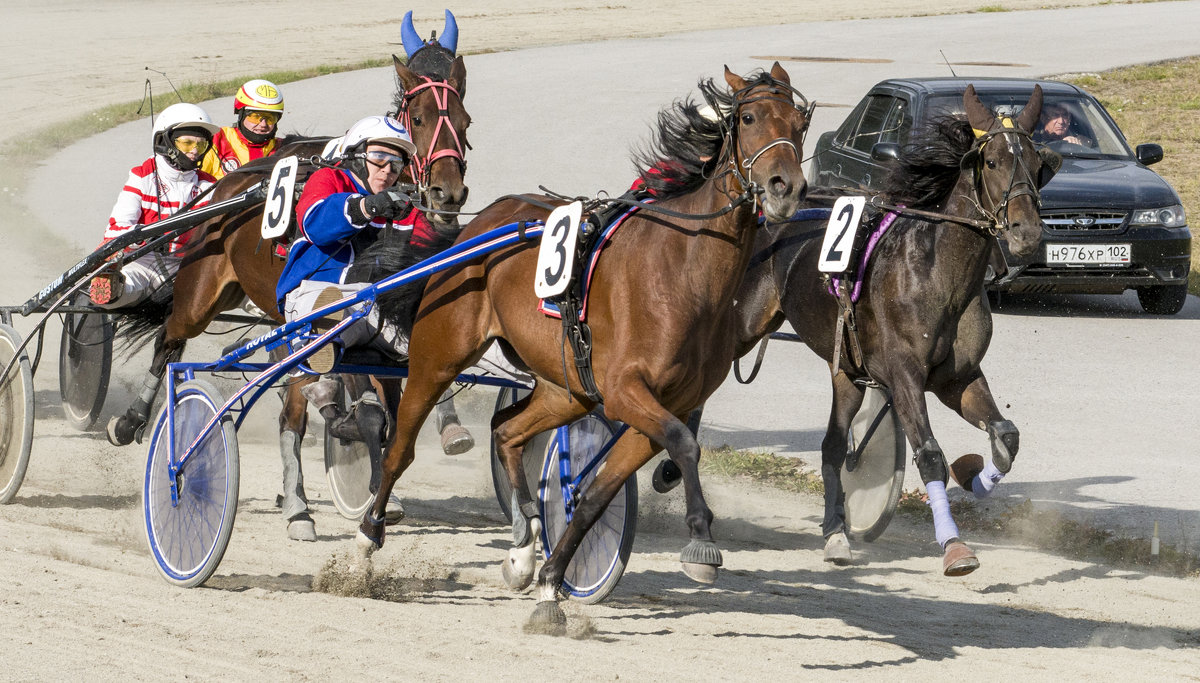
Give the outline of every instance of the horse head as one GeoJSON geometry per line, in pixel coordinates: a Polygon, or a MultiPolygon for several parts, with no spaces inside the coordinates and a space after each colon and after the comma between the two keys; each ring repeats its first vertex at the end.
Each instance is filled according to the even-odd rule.
{"type": "MultiPolygon", "coordinates": [[[[446,29],[440,39],[421,42],[417,37],[411,23],[411,11],[404,18],[404,41],[408,62],[404,63],[393,54],[394,64],[400,87],[395,103],[396,116],[410,132],[417,150],[410,167],[412,178],[419,188],[426,206],[436,211],[456,212],[466,202],[468,191],[464,179],[466,167],[464,153],[470,146],[465,135],[471,120],[463,104],[466,90],[466,70],[462,56],[456,56],[457,30],[452,14],[447,11],[446,29]]],[[[456,222],[456,216],[432,213],[431,218],[444,224],[456,222]]]]}
{"type": "Polygon", "coordinates": [[[1039,190],[1062,162],[1053,151],[1036,148],[1031,136],[1039,118],[1043,100],[1041,87],[1036,85],[1028,102],[1015,118],[994,115],[980,100],[973,86],[969,85],[964,93],[964,107],[976,140],[961,162],[962,169],[973,172],[978,204],[999,231],[1005,235],[1011,252],[1016,256],[1030,255],[1040,244],[1042,233],[1039,190]]]}
{"type": "Polygon", "coordinates": [[[731,170],[745,189],[760,195],[762,207],[769,220],[781,221],[790,218],[798,209],[807,191],[807,182],[802,169],[802,144],[810,120],[812,108],[802,94],[791,85],[787,72],[776,61],[770,72],[748,81],[725,68],[725,79],[734,94],[727,113],[729,130],[728,135],[734,144],[730,157],[731,170]]]}

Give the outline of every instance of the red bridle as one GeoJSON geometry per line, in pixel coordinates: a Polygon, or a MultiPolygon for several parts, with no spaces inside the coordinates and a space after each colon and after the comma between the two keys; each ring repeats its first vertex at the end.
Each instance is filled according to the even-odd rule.
{"type": "Polygon", "coordinates": [[[422,83],[405,92],[402,106],[397,115],[398,119],[407,130],[412,130],[411,113],[408,105],[416,95],[424,90],[429,90],[433,96],[438,107],[438,119],[430,140],[429,149],[423,157],[419,154],[413,156],[409,163],[414,180],[423,191],[429,185],[432,164],[439,159],[449,157],[458,160],[460,171],[465,174],[466,164],[463,153],[463,144],[455,128],[450,121],[448,107],[451,93],[461,101],[461,96],[457,90],[447,83],[422,76],[422,83]],[[437,144],[444,127],[448,130],[454,143],[454,148],[437,149],[437,144]]]}

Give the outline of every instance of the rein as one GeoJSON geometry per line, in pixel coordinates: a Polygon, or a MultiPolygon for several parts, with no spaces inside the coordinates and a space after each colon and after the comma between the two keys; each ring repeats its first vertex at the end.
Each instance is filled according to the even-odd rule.
{"type": "Polygon", "coordinates": [[[414,180],[424,193],[430,182],[431,167],[435,161],[447,157],[455,159],[459,165],[461,173],[465,174],[466,164],[463,153],[464,145],[449,117],[449,99],[451,94],[462,100],[460,93],[448,83],[422,75],[422,83],[405,92],[397,118],[407,130],[412,130],[410,103],[420,93],[427,90],[432,94],[438,107],[438,118],[425,156],[413,155],[410,161],[410,170],[414,180]],[[437,144],[443,130],[447,129],[454,143],[454,148],[437,149],[437,144]]]}

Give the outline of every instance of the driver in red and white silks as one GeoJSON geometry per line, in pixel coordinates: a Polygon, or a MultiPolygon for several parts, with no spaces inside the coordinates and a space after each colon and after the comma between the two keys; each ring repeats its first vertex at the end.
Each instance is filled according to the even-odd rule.
{"type": "MultiPolygon", "coordinates": [[[[197,198],[216,181],[213,177],[198,169],[199,161],[209,146],[216,128],[204,110],[193,104],[179,103],[165,109],[156,120],[152,137],[154,154],[141,164],[133,168],[114,205],[101,244],[133,231],[138,231],[176,214],[180,208],[197,198]]],[[[121,308],[136,305],[146,300],[178,271],[181,258],[178,254],[190,237],[190,230],[172,240],[166,247],[98,275],[91,283],[89,293],[93,304],[103,308],[121,308]]]]}

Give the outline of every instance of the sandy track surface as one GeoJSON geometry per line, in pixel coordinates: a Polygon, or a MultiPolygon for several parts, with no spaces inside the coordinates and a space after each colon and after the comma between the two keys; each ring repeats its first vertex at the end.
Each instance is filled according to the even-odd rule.
{"type": "MultiPolygon", "coordinates": [[[[392,531],[369,582],[345,573],[355,523],[337,516],[321,474],[320,441],[310,436],[303,445],[320,540],[316,544],[287,544],[273,501],[279,478],[271,406],[258,409],[243,432],[241,502],[230,549],[209,587],[184,592],[160,580],[146,551],[140,504],[145,448],[113,449],[98,433],[78,434],[66,426],[57,407],[56,349],[49,349],[37,382],[37,437],[27,481],[16,501],[0,510],[0,626],[5,638],[4,677],[20,681],[76,677],[103,679],[431,679],[560,677],[729,680],[766,677],[846,679],[863,675],[909,679],[1007,675],[1038,681],[1119,672],[1131,680],[1196,678],[1200,640],[1200,587],[1194,579],[1173,579],[1035,552],[1019,543],[972,539],[987,569],[957,581],[939,577],[940,558],[927,527],[898,519],[879,542],[861,547],[857,564],[837,570],[821,562],[820,500],[731,482],[705,482],[726,567],[716,587],[700,588],[679,573],[677,556],[685,541],[680,494],[656,495],[643,485],[640,525],[631,565],[614,596],[601,606],[567,606],[573,640],[523,634],[521,627],[535,599],[504,588],[497,569],[510,535],[493,497],[483,449],[455,458],[438,455],[419,459],[404,480],[408,519],[392,531]],[[313,582],[334,586],[345,595],[312,591],[313,582]]],[[[66,88],[76,110],[137,98],[147,64],[180,81],[231,77],[287,65],[357,61],[398,50],[399,13],[384,3],[344,2],[332,18],[325,2],[254,2],[259,12],[286,11],[294,16],[268,41],[256,22],[231,30],[223,18],[244,11],[245,3],[215,2],[184,21],[147,2],[52,2],[4,11],[11,38],[3,48],[10,70],[0,108],[6,131],[21,131],[59,116],[36,106],[49,93],[66,88]]],[[[808,20],[956,11],[959,6],[940,1],[843,9],[837,4],[797,1],[754,7],[666,1],[590,8],[562,7],[559,3],[467,2],[456,6],[467,50],[497,50],[573,41],[808,20]]],[[[3,218],[10,257],[0,287],[10,301],[51,280],[73,258],[36,226],[49,220],[77,220],[81,230],[98,233],[96,218],[72,216],[65,204],[29,212],[6,203],[3,218]]],[[[476,435],[485,434],[493,394],[478,389],[464,395],[459,409],[476,435]]],[[[109,405],[126,405],[132,396],[134,376],[116,374],[109,405]]],[[[419,30],[440,27],[440,6],[417,7],[419,30]]],[[[1033,8],[1038,2],[1009,1],[1005,8],[1033,8]]],[[[424,453],[436,453],[433,436],[424,434],[424,453]]],[[[145,367],[144,354],[128,366],[145,367]]],[[[227,394],[235,380],[218,383],[227,394]]]]}

